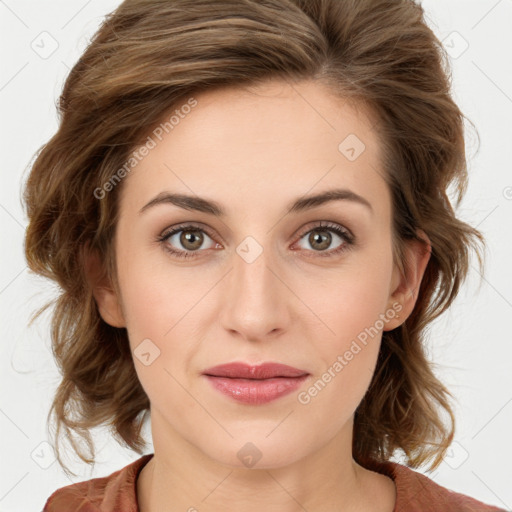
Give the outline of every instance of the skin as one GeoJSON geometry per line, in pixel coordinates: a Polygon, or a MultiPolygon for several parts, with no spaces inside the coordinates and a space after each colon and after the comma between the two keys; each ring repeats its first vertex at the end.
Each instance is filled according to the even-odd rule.
{"type": "MultiPolygon", "coordinates": [[[[195,97],[199,104],[152,149],[123,182],[115,244],[120,297],[108,281],[93,281],[94,294],[104,321],[127,330],[132,351],[148,338],[161,352],[147,367],[134,357],[136,373],[151,402],[151,425],[155,457],[142,470],[136,485],[141,512],[181,511],[361,511],[392,512],[397,493],[391,478],[365,469],[352,459],[353,414],[369,386],[374,371],[383,331],[396,328],[411,313],[430,252],[417,242],[409,242],[407,250],[411,265],[404,276],[392,262],[391,197],[384,179],[377,133],[362,108],[357,109],[331,94],[320,84],[308,81],[294,84],[274,80],[258,87],[206,91],[195,97]],[[350,347],[358,334],[376,323],[382,313],[390,320],[308,404],[300,404],[297,391],[264,405],[243,405],[215,391],[200,373],[215,365],[236,360],[256,364],[266,361],[281,362],[311,373],[299,391],[307,391],[350,347]],[[163,191],[195,195],[219,202],[226,210],[225,219],[164,203],[139,211],[163,191]],[[367,199],[372,208],[347,200],[329,202],[307,211],[287,215],[286,206],[300,197],[336,188],[347,188],[367,199]],[[180,241],[180,232],[167,241],[157,241],[167,229],[185,222],[201,223],[204,243],[180,241]],[[337,255],[321,257],[347,242],[336,234],[317,227],[321,220],[349,229],[356,243],[337,255]],[[351,133],[365,143],[365,150],[352,162],[337,147],[351,133]],[[257,241],[263,252],[249,264],[236,250],[248,235],[257,241]],[[249,441],[261,452],[261,459],[250,469],[236,455],[249,441]],[[175,249],[196,254],[195,258],[177,258],[164,249],[167,243],[175,249]],[[323,245],[308,235],[333,236],[323,245]],[[393,313],[401,307],[399,320],[393,313]]],[[[90,276],[101,263],[89,254],[90,276]]]]}

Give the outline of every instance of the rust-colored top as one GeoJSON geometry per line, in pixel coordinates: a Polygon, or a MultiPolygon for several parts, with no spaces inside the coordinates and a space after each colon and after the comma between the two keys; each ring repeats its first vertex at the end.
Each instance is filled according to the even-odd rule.
{"type": "MultiPolygon", "coordinates": [[[[144,466],[154,454],[147,454],[121,469],[106,477],[96,478],[64,487],[57,490],[50,496],[45,505],[43,512],[139,512],[136,494],[136,478],[144,466]]],[[[462,494],[454,492],[440,486],[425,476],[403,465],[391,462],[376,464],[372,469],[378,468],[378,472],[393,478],[397,491],[397,498],[394,512],[502,512],[506,510],[485,504],[462,494]]]]}

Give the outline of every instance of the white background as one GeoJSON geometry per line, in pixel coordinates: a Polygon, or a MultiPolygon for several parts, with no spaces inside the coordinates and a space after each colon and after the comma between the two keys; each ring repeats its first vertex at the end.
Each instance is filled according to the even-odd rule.
{"type": "MultiPolygon", "coordinates": [[[[512,117],[512,0],[423,0],[430,25],[452,54],[454,96],[465,114],[474,122],[481,138],[480,148],[472,132],[468,133],[467,146],[471,183],[458,215],[481,230],[486,237],[489,247],[486,272],[481,282],[474,259],[469,280],[451,310],[432,326],[428,343],[439,374],[457,399],[458,429],[452,451],[439,468],[428,476],[439,484],[497,506],[512,509],[512,449],[509,439],[512,432],[512,273],[510,266],[512,251],[512,144],[510,124],[512,117]]],[[[19,1],[0,0],[0,62],[1,149],[0,226],[1,233],[0,298],[1,352],[0,424],[1,466],[0,483],[0,512],[41,510],[47,497],[57,488],[71,483],[53,458],[46,428],[46,417],[59,377],[49,349],[48,315],[31,327],[27,327],[30,314],[56,291],[52,285],[28,274],[23,255],[23,237],[26,220],[20,204],[21,185],[35,151],[54,134],[57,126],[55,103],[69,69],[73,66],[104,15],[121,2],[112,0],[19,1]],[[35,53],[53,50],[52,45],[59,45],[50,56],[35,53]]],[[[70,466],[82,476],[75,481],[107,475],[140,457],[114,444],[101,429],[98,433],[98,462],[92,472],[79,463],[70,466]]]]}

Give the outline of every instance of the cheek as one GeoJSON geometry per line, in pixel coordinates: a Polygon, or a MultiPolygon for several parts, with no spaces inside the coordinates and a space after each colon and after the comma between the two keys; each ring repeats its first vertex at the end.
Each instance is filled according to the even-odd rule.
{"type": "MultiPolygon", "coordinates": [[[[303,289],[307,295],[305,300],[318,315],[324,324],[322,330],[325,334],[321,336],[311,334],[311,339],[316,340],[315,348],[323,367],[318,368],[319,383],[311,392],[315,401],[337,408],[345,407],[345,412],[355,409],[364,395],[373,375],[380,347],[383,327],[396,316],[394,310],[387,311],[389,296],[390,281],[392,274],[392,258],[384,252],[377,258],[372,253],[367,257],[355,260],[330,276],[328,281],[322,282],[321,286],[314,291],[303,289]]],[[[343,414],[340,408],[337,413],[343,414]]]]}
{"type": "Polygon", "coordinates": [[[171,275],[154,266],[140,267],[134,258],[132,264],[124,268],[124,287],[122,287],[123,304],[129,341],[138,378],[143,388],[153,404],[158,407],[164,404],[178,404],[188,399],[178,382],[183,382],[182,369],[188,366],[195,349],[190,334],[190,324],[187,315],[197,301],[197,296],[181,281],[174,279],[175,273],[171,275]]]}
{"type": "MultiPolygon", "coordinates": [[[[381,252],[380,258],[376,259],[371,255],[347,261],[347,265],[343,264],[334,272],[329,273],[326,278],[316,282],[316,286],[305,283],[302,291],[304,300],[324,323],[325,335],[334,342],[320,344],[329,351],[336,350],[343,350],[350,341],[358,337],[364,338],[364,334],[370,331],[374,334],[375,328],[381,332],[383,327],[382,320],[389,302],[390,284],[392,273],[392,258],[381,252]]],[[[394,310],[392,316],[388,313],[390,321],[394,316],[394,310]]]]}
{"type": "MultiPolygon", "coordinates": [[[[330,331],[325,330],[326,336],[316,337],[315,350],[319,363],[313,379],[308,387],[298,397],[298,401],[305,406],[308,413],[321,419],[322,424],[329,428],[332,435],[345,425],[361,402],[370,384],[375,368],[379,352],[386,315],[386,288],[384,280],[380,285],[369,277],[365,282],[344,280],[344,286],[332,293],[331,300],[324,304],[322,319],[329,326],[330,331]]],[[[395,315],[389,314],[388,321],[395,315]]]]}
{"type": "Polygon", "coordinates": [[[164,257],[155,258],[154,254],[132,251],[127,251],[130,257],[120,257],[118,262],[119,274],[123,306],[128,332],[135,337],[152,337],[163,339],[164,336],[197,301],[197,283],[194,284],[192,271],[184,269],[173,269],[166,261],[164,257]]]}
{"type": "Polygon", "coordinates": [[[166,383],[173,397],[181,396],[182,392],[176,381],[172,379],[171,374],[182,383],[186,370],[191,366],[193,357],[197,353],[199,342],[205,336],[197,334],[197,330],[210,323],[204,322],[205,305],[210,297],[209,292],[218,280],[218,276],[205,271],[200,275],[198,268],[173,265],[168,261],[165,254],[133,249],[124,251],[131,257],[120,256],[118,260],[118,272],[127,331],[137,373],[146,393],[153,399],[161,394],[162,383],[166,383]]]}

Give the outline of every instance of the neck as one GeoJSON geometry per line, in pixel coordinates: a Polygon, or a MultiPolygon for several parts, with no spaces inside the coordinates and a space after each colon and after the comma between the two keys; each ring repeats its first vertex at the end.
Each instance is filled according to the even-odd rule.
{"type": "Polygon", "coordinates": [[[351,454],[352,436],[351,429],[343,429],[325,445],[312,449],[310,454],[300,459],[280,461],[274,456],[266,459],[273,462],[264,464],[264,457],[252,467],[245,467],[237,457],[232,464],[226,464],[199,450],[166,425],[165,436],[154,435],[158,432],[163,432],[158,415],[152,411],[152,422],[154,455],[141,472],[137,481],[137,492],[140,512],[158,512],[162,510],[174,510],[214,512],[236,509],[246,512],[295,512],[299,510],[312,510],[354,512],[360,510],[375,512],[393,512],[395,500],[395,487],[393,481],[388,477],[363,468],[354,461],[351,454]]]}

